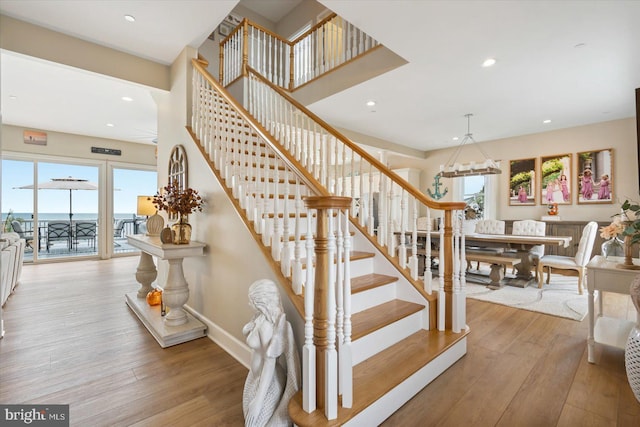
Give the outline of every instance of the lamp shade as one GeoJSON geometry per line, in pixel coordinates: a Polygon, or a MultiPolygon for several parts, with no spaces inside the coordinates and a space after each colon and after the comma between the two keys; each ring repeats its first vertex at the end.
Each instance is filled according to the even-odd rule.
{"type": "Polygon", "coordinates": [[[156,206],[153,203],[153,196],[137,196],[137,215],[142,216],[150,216],[156,214],[157,210],[156,206]]]}

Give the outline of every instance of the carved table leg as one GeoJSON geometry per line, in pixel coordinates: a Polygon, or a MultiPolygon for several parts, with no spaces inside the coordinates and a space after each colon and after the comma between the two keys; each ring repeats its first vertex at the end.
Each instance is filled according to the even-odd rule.
{"type": "Polygon", "coordinates": [[[534,277],[532,273],[532,269],[534,268],[533,258],[529,250],[522,250],[518,249],[516,254],[520,261],[519,263],[515,265],[516,271],[516,278],[508,280],[510,285],[524,288],[531,284],[534,277]]]}
{"type": "Polygon", "coordinates": [[[141,284],[141,288],[137,291],[137,298],[145,298],[147,294],[151,291],[151,284],[157,277],[157,270],[151,255],[145,252],[141,252],[140,259],[135,276],[137,281],[141,284]]]}
{"type": "Polygon", "coordinates": [[[163,301],[169,310],[164,320],[166,326],[176,326],[181,325],[187,322],[187,315],[183,308],[189,297],[188,283],[184,277],[182,264],[183,258],[168,259],[168,275],[166,285],[163,292],[163,301]]]}
{"type": "Polygon", "coordinates": [[[490,277],[491,281],[487,286],[489,289],[496,290],[502,287],[501,281],[504,277],[503,269],[503,265],[499,264],[491,264],[491,269],[489,277],[490,277]]]}

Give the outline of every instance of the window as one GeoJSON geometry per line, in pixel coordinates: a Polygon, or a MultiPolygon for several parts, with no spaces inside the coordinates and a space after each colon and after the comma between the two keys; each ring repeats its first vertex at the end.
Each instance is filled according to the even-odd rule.
{"type": "Polygon", "coordinates": [[[485,176],[469,176],[462,178],[463,182],[462,185],[463,199],[467,205],[465,212],[466,219],[483,219],[485,210],[485,176]]]}
{"type": "Polygon", "coordinates": [[[466,220],[477,219],[496,219],[497,201],[498,175],[483,175],[481,176],[467,176],[453,179],[454,197],[455,200],[462,200],[467,203],[466,220]]]}

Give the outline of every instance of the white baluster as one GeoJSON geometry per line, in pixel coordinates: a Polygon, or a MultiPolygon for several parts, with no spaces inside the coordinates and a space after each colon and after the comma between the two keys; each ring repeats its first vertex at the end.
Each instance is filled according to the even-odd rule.
{"type": "Polygon", "coordinates": [[[279,218],[280,209],[279,196],[279,187],[278,183],[279,179],[279,164],[277,156],[274,161],[273,182],[274,189],[273,200],[273,234],[271,240],[272,257],[276,261],[280,261],[282,237],[279,218]]]}
{"type": "MultiPolygon", "coordinates": [[[[292,270],[292,282],[293,290],[296,295],[300,295],[302,292],[303,277],[302,262],[302,258],[304,255],[304,248],[302,239],[301,220],[302,211],[304,206],[300,191],[300,183],[297,177],[296,179],[295,204],[295,229],[294,231],[295,237],[294,258],[292,270]]],[[[310,216],[309,212],[306,214],[310,216]]]]}
{"type": "Polygon", "coordinates": [[[425,270],[423,275],[424,287],[425,290],[430,296],[432,292],[432,279],[433,279],[431,267],[431,233],[433,228],[432,225],[431,209],[427,207],[427,227],[425,249],[426,252],[425,257],[425,270]]]}
{"type": "Polygon", "coordinates": [[[288,168],[285,167],[283,184],[285,190],[283,204],[284,202],[283,217],[283,241],[280,258],[281,264],[281,270],[284,276],[289,278],[291,275],[291,259],[292,257],[290,243],[290,222],[289,213],[290,205],[289,207],[290,186],[289,181],[288,168]]]}
{"type": "Polygon", "coordinates": [[[416,198],[412,196],[411,199],[413,202],[411,227],[412,235],[412,239],[411,256],[409,260],[409,265],[411,276],[413,280],[418,280],[419,272],[418,268],[419,264],[418,260],[417,235],[417,223],[418,213],[417,202],[416,198]]]}
{"type": "Polygon", "coordinates": [[[336,241],[334,230],[333,209],[328,209],[329,218],[328,225],[328,244],[327,242],[329,266],[327,297],[327,347],[325,351],[325,415],[328,420],[337,419],[337,410],[338,406],[337,401],[338,396],[337,379],[338,374],[337,371],[336,332],[335,328],[336,318],[336,267],[334,262],[336,254],[336,241]]]}
{"type": "Polygon", "coordinates": [[[343,339],[339,351],[340,361],[339,365],[340,369],[340,389],[342,396],[342,406],[346,408],[351,408],[353,403],[353,382],[352,375],[353,368],[351,344],[351,278],[350,265],[351,243],[351,235],[349,231],[349,211],[347,210],[344,215],[344,268],[343,289],[344,295],[343,299],[344,303],[343,339]]]}
{"type": "MultiPolygon", "coordinates": [[[[406,191],[402,188],[400,197],[401,201],[400,211],[400,228],[401,234],[399,250],[400,265],[404,269],[407,265],[407,259],[406,236],[406,232],[407,232],[405,220],[405,216],[407,212],[407,196],[406,191]]],[[[391,230],[391,241],[396,241],[393,237],[394,230],[391,230]]]]}
{"type": "Polygon", "coordinates": [[[313,342],[313,323],[314,301],[314,280],[313,265],[314,243],[312,233],[312,225],[311,221],[312,215],[312,210],[307,210],[306,259],[306,276],[304,297],[305,313],[305,341],[302,358],[303,360],[303,382],[302,380],[303,392],[302,396],[303,402],[303,410],[308,413],[313,412],[316,408],[316,353],[315,346],[313,342]]]}
{"type": "MultiPolygon", "coordinates": [[[[445,330],[446,296],[444,288],[444,273],[445,275],[444,266],[444,228],[444,221],[441,225],[439,232],[440,233],[439,244],[439,278],[438,301],[438,317],[437,326],[438,330],[443,331],[445,330]]],[[[442,216],[441,218],[443,221],[444,219],[442,216]]]]}

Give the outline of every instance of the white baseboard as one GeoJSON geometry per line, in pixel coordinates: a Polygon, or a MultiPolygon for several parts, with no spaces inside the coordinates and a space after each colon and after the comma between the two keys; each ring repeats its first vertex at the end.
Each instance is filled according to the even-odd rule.
{"type": "Polygon", "coordinates": [[[250,348],[243,342],[234,337],[210,320],[186,304],[183,308],[207,326],[207,337],[221,347],[235,359],[249,370],[251,360],[252,352],[250,348]]]}

